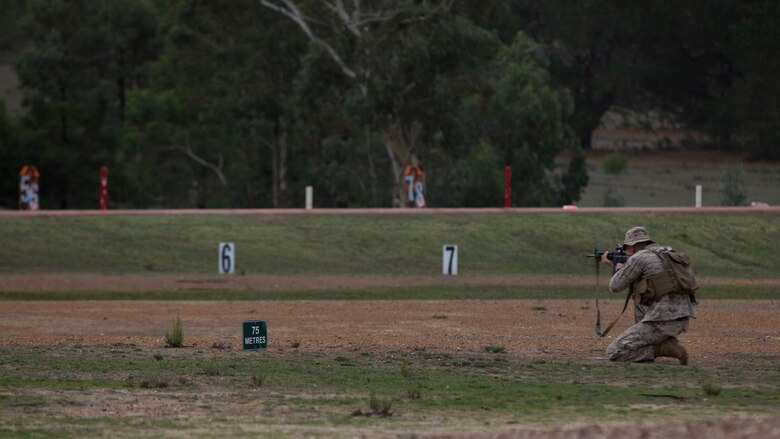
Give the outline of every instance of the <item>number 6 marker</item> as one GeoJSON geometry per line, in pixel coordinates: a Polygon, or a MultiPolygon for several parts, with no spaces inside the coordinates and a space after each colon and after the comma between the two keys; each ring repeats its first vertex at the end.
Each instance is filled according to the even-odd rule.
{"type": "Polygon", "coordinates": [[[230,274],[234,273],[235,267],[235,243],[219,243],[219,248],[218,270],[219,274],[230,274]]]}

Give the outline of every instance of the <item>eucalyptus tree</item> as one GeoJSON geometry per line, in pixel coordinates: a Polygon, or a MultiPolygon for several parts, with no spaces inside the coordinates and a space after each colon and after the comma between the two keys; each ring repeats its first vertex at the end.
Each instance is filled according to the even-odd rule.
{"type": "MultiPolygon", "coordinates": [[[[156,22],[151,10],[141,0],[30,0],[27,4],[24,29],[32,44],[13,61],[25,96],[25,113],[20,126],[20,146],[24,148],[26,158],[40,169],[42,176],[42,199],[44,206],[69,207],[97,207],[97,193],[98,171],[101,164],[113,167],[115,182],[127,176],[124,162],[118,152],[118,137],[122,133],[127,89],[144,83],[146,65],[157,53],[156,22]]],[[[121,202],[122,191],[115,193],[121,202]]]]}
{"type": "MultiPolygon", "coordinates": [[[[343,109],[352,110],[350,119],[359,124],[355,130],[361,135],[365,150],[367,172],[371,175],[371,204],[381,204],[377,197],[377,179],[380,174],[391,175],[394,197],[403,198],[401,175],[404,166],[422,164],[420,159],[433,136],[439,129],[432,121],[443,116],[435,113],[448,98],[439,93],[446,83],[457,79],[465,66],[484,60],[495,52],[497,41],[490,32],[474,25],[466,18],[452,14],[453,0],[439,0],[426,2],[385,0],[366,2],[355,0],[349,2],[321,0],[259,0],[264,7],[280,14],[295,24],[311,43],[313,50],[322,52],[336,67],[346,85],[343,109]],[[382,139],[390,172],[382,172],[374,165],[381,160],[375,157],[371,145],[376,133],[382,139]]],[[[453,112],[452,108],[443,108],[446,113],[453,112]]]]}
{"type": "Polygon", "coordinates": [[[291,31],[292,25],[272,19],[272,13],[256,7],[256,2],[229,0],[206,2],[184,0],[175,2],[163,10],[162,32],[166,39],[165,49],[153,68],[154,74],[150,86],[135,91],[132,96],[132,125],[125,138],[129,154],[142,160],[157,171],[154,180],[146,182],[149,191],[157,196],[156,203],[178,206],[243,207],[275,207],[288,205],[288,179],[289,133],[292,122],[288,105],[295,75],[298,70],[302,39],[291,31]]]}

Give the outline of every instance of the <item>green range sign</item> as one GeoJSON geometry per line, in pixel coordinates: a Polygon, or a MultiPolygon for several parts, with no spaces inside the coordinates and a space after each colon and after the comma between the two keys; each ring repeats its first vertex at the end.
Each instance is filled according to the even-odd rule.
{"type": "Polygon", "coordinates": [[[267,326],[266,321],[258,320],[251,321],[243,321],[243,337],[242,342],[244,350],[263,349],[267,349],[267,326]]]}

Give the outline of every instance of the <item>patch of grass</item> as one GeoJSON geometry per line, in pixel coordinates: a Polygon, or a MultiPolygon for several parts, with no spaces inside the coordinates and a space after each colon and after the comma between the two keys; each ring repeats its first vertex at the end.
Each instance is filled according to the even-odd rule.
{"type": "Polygon", "coordinates": [[[23,407],[36,407],[46,405],[46,399],[40,395],[24,395],[4,394],[0,393],[0,408],[23,407]]]}
{"type": "Polygon", "coordinates": [[[267,383],[267,374],[262,372],[257,372],[259,373],[252,374],[250,377],[250,383],[255,387],[260,387],[265,383],[267,383]]]}
{"type": "Polygon", "coordinates": [[[492,353],[504,353],[505,351],[505,347],[503,346],[489,345],[484,347],[485,351],[492,353]]]}
{"type": "Polygon", "coordinates": [[[182,320],[180,315],[178,315],[174,320],[172,329],[165,335],[165,340],[167,345],[171,347],[182,347],[184,338],[183,333],[183,325],[182,320]]]}
{"type": "Polygon", "coordinates": [[[154,375],[145,377],[139,381],[138,385],[140,388],[155,389],[167,388],[170,384],[170,377],[163,375],[156,374],[154,375]]]}
{"type": "Polygon", "coordinates": [[[129,385],[120,379],[107,379],[91,378],[79,379],[63,377],[53,377],[49,378],[39,377],[32,378],[12,377],[0,376],[0,388],[4,387],[11,388],[46,388],[64,390],[84,390],[98,388],[107,388],[114,389],[124,388],[129,385]]]}
{"type": "Polygon", "coordinates": [[[408,379],[412,377],[412,371],[409,365],[403,363],[400,367],[400,374],[403,378],[408,379]]]}
{"type": "Polygon", "coordinates": [[[716,396],[720,394],[722,389],[716,386],[711,383],[705,383],[702,385],[702,389],[705,395],[710,396],[716,396]]]}
{"type": "Polygon", "coordinates": [[[292,348],[296,349],[300,347],[301,346],[301,342],[298,340],[293,340],[290,345],[292,348]]]}
{"type": "MultiPolygon", "coordinates": [[[[233,424],[236,404],[253,404],[242,422],[254,425],[272,422],[267,407],[283,407],[288,425],[361,425],[382,428],[383,417],[400,414],[406,422],[415,423],[410,414],[431,418],[455,417],[475,421],[483,419],[486,411],[501,419],[510,418],[518,422],[558,424],[586,419],[601,421],[630,421],[641,413],[644,419],[673,419],[741,413],[763,414],[776,412],[780,391],[773,383],[780,381],[780,370],[774,367],[755,367],[754,363],[734,362],[707,369],[671,367],[661,364],[629,364],[538,361],[519,361],[510,356],[494,356],[487,353],[460,354],[412,350],[381,358],[355,354],[328,355],[300,352],[290,355],[245,356],[240,352],[205,350],[179,350],[167,355],[164,362],[153,360],[154,349],[129,350],[126,357],[111,355],[112,346],[96,346],[78,353],[70,347],[0,347],[0,359],[16,368],[0,367],[0,408],[18,420],[17,431],[32,429],[40,419],[28,409],[45,405],[48,401],[34,396],[38,390],[89,389],[84,383],[109,383],[125,389],[121,392],[92,393],[110,408],[119,397],[138,398],[154,388],[175,396],[179,408],[196,413],[208,409],[208,423],[221,430],[233,424]],[[216,379],[205,379],[203,373],[209,369],[229,371],[216,379]],[[716,398],[706,392],[706,383],[716,383],[720,392],[716,398]],[[358,416],[349,416],[347,408],[362,405],[358,416]],[[17,387],[33,400],[16,399],[17,387]],[[204,379],[209,393],[204,399],[204,379]],[[650,405],[655,408],[646,411],[640,407],[650,405]],[[333,413],[342,413],[336,421],[333,413]],[[193,385],[177,385],[188,381],[193,385]]],[[[160,435],[179,426],[147,423],[140,424],[120,413],[114,421],[120,424],[117,434],[137,436],[152,428],[160,435]]],[[[79,393],[58,392],[58,404],[76,404],[79,393]]],[[[203,424],[193,420],[193,428],[203,424]]]]}
{"type": "Polygon", "coordinates": [[[203,374],[210,376],[218,376],[223,374],[223,369],[219,363],[215,361],[211,361],[206,363],[203,367],[203,374]]]}
{"type": "Polygon", "coordinates": [[[365,415],[368,415],[387,417],[392,416],[392,401],[389,399],[381,399],[376,397],[376,393],[374,391],[370,391],[369,400],[368,404],[370,412],[365,415]]]}

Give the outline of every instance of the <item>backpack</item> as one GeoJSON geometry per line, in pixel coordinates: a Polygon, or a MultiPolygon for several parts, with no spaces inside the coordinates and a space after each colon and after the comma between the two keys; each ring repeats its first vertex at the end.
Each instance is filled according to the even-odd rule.
{"type": "Polygon", "coordinates": [[[675,289],[677,293],[687,294],[690,296],[693,303],[697,303],[695,293],[699,289],[699,285],[696,279],[687,254],[664,248],[660,251],[653,252],[661,258],[666,269],[672,272],[676,288],[675,289]]]}

